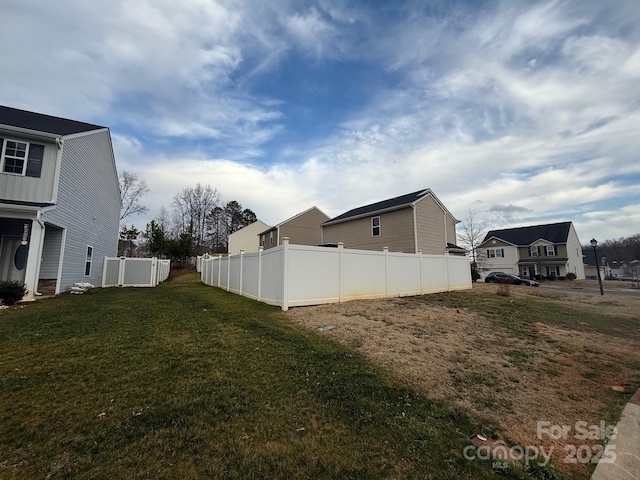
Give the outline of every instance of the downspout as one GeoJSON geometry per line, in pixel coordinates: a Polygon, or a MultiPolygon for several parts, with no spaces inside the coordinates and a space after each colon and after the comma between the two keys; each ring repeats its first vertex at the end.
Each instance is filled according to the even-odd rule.
{"type": "Polygon", "coordinates": [[[448,244],[447,225],[446,219],[447,215],[446,212],[443,212],[444,231],[445,247],[445,254],[449,255],[448,244]]]}
{"type": "Polygon", "coordinates": [[[417,218],[416,207],[415,203],[411,204],[413,217],[413,222],[414,244],[414,253],[418,253],[418,244],[417,223],[417,218]]]}

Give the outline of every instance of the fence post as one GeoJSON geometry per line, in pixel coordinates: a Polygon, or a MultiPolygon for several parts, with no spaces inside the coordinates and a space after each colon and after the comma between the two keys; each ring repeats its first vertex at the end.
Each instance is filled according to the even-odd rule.
{"type": "Polygon", "coordinates": [[[385,273],[384,271],[385,277],[385,298],[389,297],[388,296],[388,258],[389,248],[385,246],[383,249],[384,254],[385,258],[385,273]]]}
{"type": "Polygon", "coordinates": [[[221,263],[222,255],[219,255],[218,258],[218,272],[217,283],[217,287],[220,288],[221,286],[220,277],[221,279],[221,263]]]}
{"type": "Polygon", "coordinates": [[[157,274],[157,257],[152,257],[151,262],[150,284],[151,287],[155,287],[158,283],[157,274]]]}
{"type": "Polygon", "coordinates": [[[105,257],[103,261],[103,265],[102,284],[102,288],[105,288],[106,284],[107,268],[109,257],[105,257]]]}
{"type": "Polygon", "coordinates": [[[239,295],[242,295],[243,291],[243,262],[244,250],[240,249],[240,263],[239,284],[239,295]]]}
{"type": "Polygon", "coordinates": [[[419,278],[420,290],[420,294],[422,295],[424,294],[423,287],[423,260],[422,251],[420,248],[418,251],[419,270],[420,280],[419,278]]]}
{"type": "Polygon", "coordinates": [[[231,256],[227,255],[226,259],[227,261],[227,281],[226,290],[227,292],[230,291],[230,286],[231,266],[231,256]]]}
{"type": "Polygon", "coordinates": [[[450,268],[449,253],[445,253],[446,273],[447,287],[447,291],[450,291],[450,268]]]}
{"type": "Polygon", "coordinates": [[[283,256],[282,263],[282,308],[283,312],[288,310],[289,293],[288,290],[288,277],[287,279],[288,271],[287,272],[288,265],[289,243],[289,238],[285,236],[282,240],[283,251],[282,249],[283,256]]]}
{"type": "Polygon", "coordinates": [[[120,259],[118,269],[118,286],[123,286],[124,284],[124,277],[125,271],[126,257],[120,257],[120,259]]]}
{"type": "Polygon", "coordinates": [[[339,271],[338,281],[339,293],[339,302],[342,303],[343,301],[343,258],[344,242],[338,242],[338,249],[339,271]]]}
{"type": "Polygon", "coordinates": [[[262,273],[262,255],[264,247],[263,246],[259,246],[258,255],[258,275],[257,296],[257,300],[261,302],[261,295],[262,273]]]}

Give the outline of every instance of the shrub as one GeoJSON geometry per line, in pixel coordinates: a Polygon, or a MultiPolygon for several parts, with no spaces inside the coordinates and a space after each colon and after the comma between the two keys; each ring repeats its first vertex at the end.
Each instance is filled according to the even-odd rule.
{"type": "Polygon", "coordinates": [[[575,273],[570,272],[566,274],[566,279],[570,281],[572,281],[576,279],[577,278],[575,273]]]}
{"type": "Polygon", "coordinates": [[[24,283],[17,281],[2,281],[0,284],[0,300],[6,305],[13,305],[20,300],[26,295],[27,291],[26,286],[24,283]]]}
{"type": "Polygon", "coordinates": [[[472,263],[471,266],[471,272],[472,282],[476,282],[477,280],[481,279],[481,276],[477,269],[476,265],[472,263]]]}
{"type": "Polygon", "coordinates": [[[510,284],[506,283],[500,283],[498,286],[497,295],[502,296],[509,297],[510,295],[510,284]]]}

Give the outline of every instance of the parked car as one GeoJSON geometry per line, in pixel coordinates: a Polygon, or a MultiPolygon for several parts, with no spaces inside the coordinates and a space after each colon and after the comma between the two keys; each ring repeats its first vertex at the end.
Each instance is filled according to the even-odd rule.
{"type": "Polygon", "coordinates": [[[501,272],[491,272],[485,279],[485,283],[502,283],[518,285],[522,285],[538,287],[539,283],[534,280],[524,279],[518,276],[501,272]]]}

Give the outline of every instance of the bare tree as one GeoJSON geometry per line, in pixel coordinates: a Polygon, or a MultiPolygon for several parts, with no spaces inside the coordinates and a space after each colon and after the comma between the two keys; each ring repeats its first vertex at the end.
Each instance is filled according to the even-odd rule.
{"type": "Polygon", "coordinates": [[[477,211],[469,207],[468,215],[461,223],[458,232],[458,236],[460,243],[471,251],[473,263],[477,265],[477,249],[483,241],[487,231],[486,225],[477,219],[477,211]]]}
{"type": "Polygon", "coordinates": [[[125,170],[121,172],[119,179],[120,189],[121,211],[120,221],[131,215],[140,214],[147,212],[148,208],[140,204],[141,197],[148,193],[149,189],[144,179],[139,179],[137,174],[125,170]]]}
{"type": "Polygon", "coordinates": [[[205,243],[207,215],[219,204],[219,194],[217,190],[209,185],[203,186],[199,183],[194,187],[185,188],[175,195],[173,200],[174,220],[178,229],[178,234],[189,234],[193,239],[195,247],[201,246],[205,243]]]}

